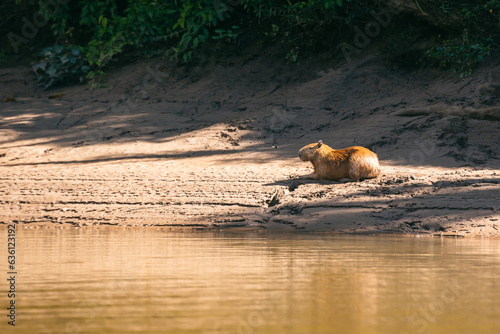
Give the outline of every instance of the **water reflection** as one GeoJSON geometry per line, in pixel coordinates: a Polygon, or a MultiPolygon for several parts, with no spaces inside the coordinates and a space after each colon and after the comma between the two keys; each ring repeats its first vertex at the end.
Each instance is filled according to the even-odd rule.
{"type": "MultiPolygon", "coordinates": [[[[18,324],[14,331],[4,320],[0,325],[0,333],[357,333],[500,333],[500,289],[498,285],[500,270],[500,241],[488,239],[451,239],[380,236],[347,236],[312,234],[281,234],[216,232],[180,233],[161,230],[111,229],[18,229],[18,324]]],[[[4,260],[0,265],[3,273],[7,272],[7,264],[4,260]]],[[[1,230],[5,241],[7,231],[1,230]]]]}

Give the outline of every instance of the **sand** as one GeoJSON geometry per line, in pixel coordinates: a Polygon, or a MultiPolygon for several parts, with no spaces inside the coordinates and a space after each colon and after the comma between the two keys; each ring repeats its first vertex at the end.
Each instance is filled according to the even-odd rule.
{"type": "Polygon", "coordinates": [[[500,236],[500,123],[496,117],[500,98],[500,63],[497,55],[490,56],[472,76],[462,80],[455,74],[429,70],[387,68],[381,58],[370,54],[348,64],[326,69],[307,63],[288,65],[257,54],[219,60],[208,58],[190,66],[179,67],[159,58],[131,64],[110,73],[107,78],[108,87],[91,90],[84,84],[45,91],[35,85],[29,69],[20,66],[0,69],[1,99],[12,97],[17,102],[0,102],[0,223],[15,222],[30,227],[103,226],[131,226],[208,229],[220,228],[343,233],[391,233],[446,236],[500,236]],[[379,178],[357,182],[314,181],[299,178],[312,172],[312,164],[299,161],[296,153],[302,146],[321,140],[335,149],[356,145],[365,146],[378,154],[383,172],[379,178]],[[56,93],[62,93],[62,98],[48,99],[56,93]]]}

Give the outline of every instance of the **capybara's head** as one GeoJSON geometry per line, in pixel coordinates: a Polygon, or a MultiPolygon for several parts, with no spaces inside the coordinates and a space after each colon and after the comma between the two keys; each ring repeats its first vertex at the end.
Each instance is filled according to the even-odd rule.
{"type": "Polygon", "coordinates": [[[313,158],[317,153],[319,148],[321,148],[323,145],[322,139],[316,143],[313,143],[305,146],[299,150],[298,154],[299,158],[303,161],[311,161],[313,158]]]}

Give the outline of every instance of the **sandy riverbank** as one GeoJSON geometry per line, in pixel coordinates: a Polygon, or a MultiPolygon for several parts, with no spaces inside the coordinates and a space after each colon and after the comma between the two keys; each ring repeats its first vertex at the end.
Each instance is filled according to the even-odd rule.
{"type": "Polygon", "coordinates": [[[0,222],[7,223],[13,221],[34,226],[65,224],[69,226],[104,225],[221,227],[245,226],[274,230],[493,236],[500,236],[500,123],[496,107],[499,101],[500,64],[494,56],[469,78],[462,80],[455,75],[427,71],[389,70],[374,56],[335,69],[323,70],[296,65],[280,65],[249,55],[247,59],[214,61],[189,68],[177,68],[160,59],[130,65],[110,75],[108,88],[89,91],[86,86],[74,86],[46,92],[33,86],[26,68],[0,68],[1,98],[12,97],[18,102],[0,102],[0,222]],[[336,149],[360,144],[379,154],[383,171],[381,177],[357,183],[302,180],[296,177],[312,172],[310,164],[300,162],[296,154],[300,147],[320,139],[336,149]],[[63,92],[62,99],[47,99],[56,92],[63,92]]]}

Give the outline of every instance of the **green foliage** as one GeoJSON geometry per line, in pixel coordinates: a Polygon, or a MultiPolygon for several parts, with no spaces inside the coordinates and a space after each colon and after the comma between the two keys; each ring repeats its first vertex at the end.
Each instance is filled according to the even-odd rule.
{"type": "MultiPolygon", "coordinates": [[[[210,30],[214,29],[219,23],[229,17],[229,7],[221,1],[197,0],[184,0],[177,22],[172,26],[172,35],[180,38],[177,44],[170,51],[173,58],[178,59],[182,55],[182,61],[186,62],[190,60],[192,56],[192,52],[201,44],[205,43],[209,38],[210,34],[210,30]]],[[[221,36],[219,29],[218,35],[221,36]]]]}
{"type": "Polygon", "coordinates": [[[240,33],[239,30],[239,26],[234,25],[229,28],[215,29],[214,31],[217,35],[212,36],[212,39],[217,40],[224,40],[228,42],[235,42],[240,33]]]}
{"type": "Polygon", "coordinates": [[[318,0],[296,1],[259,0],[242,0],[241,2],[245,11],[253,14],[259,18],[281,16],[285,13],[286,19],[291,19],[294,12],[302,10],[319,9],[324,9],[328,10],[343,6],[346,2],[350,2],[352,0],[318,0]],[[287,15],[292,13],[292,16],[287,15]]]}
{"type": "Polygon", "coordinates": [[[172,4],[168,2],[137,0],[131,0],[128,7],[124,9],[122,15],[117,15],[117,8],[111,4],[107,7],[109,0],[93,0],[94,6],[85,1],[84,8],[90,8],[82,13],[80,24],[89,26],[93,33],[86,47],[86,54],[93,69],[89,74],[89,79],[93,80],[96,74],[101,74],[103,68],[125,50],[130,49],[146,49],[151,48],[167,40],[169,31],[166,27],[173,24],[172,15],[176,13],[172,4]]]}
{"type": "Polygon", "coordinates": [[[452,1],[448,0],[442,2],[440,10],[447,15],[450,20],[460,27],[464,27],[461,33],[458,37],[452,33],[445,37],[438,36],[439,40],[438,44],[427,51],[424,60],[430,64],[435,65],[441,68],[454,70],[462,77],[470,75],[475,67],[482,61],[485,56],[490,54],[491,50],[499,46],[500,32],[499,26],[500,18],[500,0],[478,1],[470,1],[466,0],[452,1]]]}
{"type": "Polygon", "coordinates": [[[82,55],[80,48],[75,47],[69,48],[59,45],[54,45],[56,46],[46,48],[40,53],[41,59],[32,66],[38,81],[44,85],[44,88],[48,88],[60,84],[66,84],[80,81],[81,82],[90,69],[87,59],[82,55]]]}
{"type": "Polygon", "coordinates": [[[125,17],[123,24],[120,29],[124,33],[128,43],[137,49],[144,48],[149,48],[160,43],[166,42],[171,33],[170,28],[175,22],[178,11],[174,6],[172,2],[150,1],[143,1],[137,1],[135,5],[127,7],[124,11],[125,17]]]}
{"type": "Polygon", "coordinates": [[[313,44],[330,43],[332,18],[335,9],[352,0],[314,0],[300,1],[278,0],[243,0],[232,7],[222,0],[181,0],[177,1],[159,0],[129,0],[125,7],[120,7],[116,0],[78,0],[62,6],[55,16],[50,17],[43,7],[39,9],[52,22],[51,27],[53,33],[69,45],[73,44],[83,46],[92,69],[89,73],[90,80],[118,55],[127,50],[142,50],[153,49],[148,53],[157,54],[162,51],[173,58],[183,62],[188,62],[197,48],[209,40],[230,43],[235,42],[242,32],[239,25],[232,23],[224,25],[235,14],[273,21],[280,31],[273,36],[289,49],[287,58],[294,62],[305,50],[315,48],[313,44]],[[318,34],[328,35],[326,39],[317,37],[318,34]]]}
{"type": "MultiPolygon", "coordinates": [[[[21,33],[24,15],[30,20],[36,12],[44,15],[48,23],[39,29],[37,37],[24,44],[26,50],[44,45],[57,45],[43,51],[51,52],[35,65],[39,80],[47,83],[48,87],[85,75],[94,85],[96,79],[117,57],[126,52],[134,52],[140,55],[166,55],[182,63],[188,62],[202,45],[209,42],[221,45],[228,43],[243,43],[246,37],[261,44],[273,45],[280,56],[288,62],[295,63],[309,54],[339,55],[338,46],[341,41],[352,39],[354,26],[361,27],[374,20],[369,12],[385,9],[383,1],[375,0],[236,0],[232,1],[214,0],[87,0],[57,1],[57,9],[43,5],[47,1],[25,0],[17,0],[0,3],[0,31],[21,33]],[[69,55],[73,50],[80,50],[75,64],[62,61],[64,55],[69,55]],[[64,45],[63,51],[58,45],[64,45]]],[[[500,14],[500,0],[448,0],[442,1],[420,0],[414,3],[421,10],[437,21],[427,25],[432,35],[442,34],[435,46],[426,52],[426,63],[455,70],[467,76],[477,63],[494,48],[498,47],[500,14]],[[445,29],[437,31],[432,25],[445,29]]],[[[420,34],[420,27],[427,24],[420,20],[415,31],[407,31],[399,37],[394,34],[391,48],[404,57],[421,36],[429,38],[428,34],[420,34]]],[[[384,30],[400,32],[404,29],[404,13],[397,17],[402,19],[392,28],[384,30]]],[[[4,42],[0,49],[11,50],[9,44],[4,42]]]]}
{"type": "Polygon", "coordinates": [[[426,56],[427,60],[432,64],[444,69],[451,69],[459,73],[461,77],[469,76],[472,72],[472,71],[483,58],[490,53],[494,42],[490,39],[479,41],[476,39],[471,39],[468,30],[466,29],[461,37],[454,39],[443,41],[440,45],[433,47],[427,51],[426,56]]]}
{"type": "Polygon", "coordinates": [[[193,51],[208,40],[212,34],[217,38],[234,41],[238,34],[235,27],[213,31],[214,27],[228,17],[228,6],[221,1],[215,0],[183,0],[179,1],[159,0],[129,0],[124,7],[118,7],[119,2],[114,0],[79,0],[61,6],[55,16],[50,16],[44,7],[39,10],[52,22],[51,27],[53,33],[68,44],[81,45],[85,50],[88,61],[92,68],[89,74],[89,79],[94,79],[95,75],[101,73],[103,68],[116,58],[116,56],[127,50],[140,50],[144,53],[158,54],[162,50],[177,59],[189,60],[193,51]],[[143,50],[152,50],[147,53],[143,50]]]}
{"type": "Polygon", "coordinates": [[[288,61],[293,63],[298,61],[301,57],[312,52],[323,51],[331,49],[338,37],[339,26],[345,22],[337,15],[351,0],[318,0],[296,1],[250,0],[243,0],[242,3],[244,8],[255,15],[264,26],[264,35],[274,43],[282,46],[284,50],[284,58],[288,61]]]}

